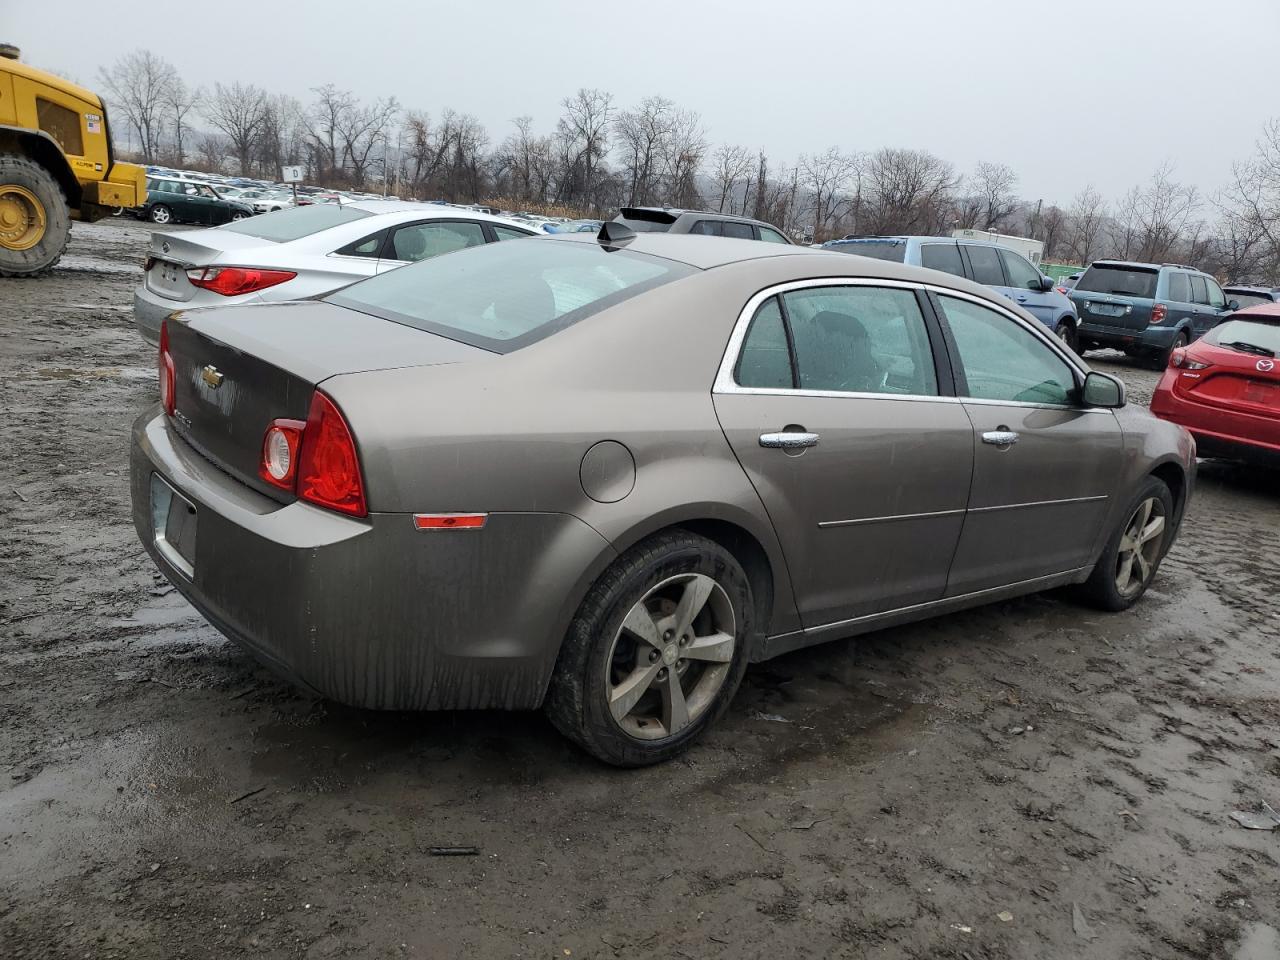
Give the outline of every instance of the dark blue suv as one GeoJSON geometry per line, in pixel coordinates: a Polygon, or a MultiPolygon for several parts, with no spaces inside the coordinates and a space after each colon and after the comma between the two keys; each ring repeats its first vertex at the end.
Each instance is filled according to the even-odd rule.
{"type": "Polygon", "coordinates": [[[966,278],[994,289],[1026,310],[1048,327],[1070,348],[1076,349],[1077,314],[1070,300],[1056,289],[1055,282],[1043,274],[1028,260],[1016,252],[993,242],[925,236],[851,238],[829,242],[823,245],[825,249],[930,268],[966,278]]]}
{"type": "Polygon", "coordinates": [[[1100,347],[1122,348],[1127,355],[1164,367],[1171,352],[1199,338],[1240,306],[1234,299],[1229,301],[1216,280],[1196,268],[1177,264],[1158,264],[1121,261],[1094,261],[1069,293],[1080,317],[1079,342],[1081,350],[1100,347]]]}

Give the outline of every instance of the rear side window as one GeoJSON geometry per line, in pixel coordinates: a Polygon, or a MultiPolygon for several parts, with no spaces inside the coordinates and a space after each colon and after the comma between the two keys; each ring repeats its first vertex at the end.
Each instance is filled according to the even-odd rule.
{"type": "Polygon", "coordinates": [[[725,221],[721,225],[724,237],[753,240],[755,239],[755,233],[751,224],[725,221]]]}
{"type": "Polygon", "coordinates": [[[713,221],[701,220],[694,223],[689,232],[696,235],[722,236],[722,224],[718,221],[713,221]]]}
{"type": "Polygon", "coordinates": [[[960,277],[965,277],[963,264],[959,250],[958,245],[954,243],[930,243],[921,246],[921,261],[923,267],[937,270],[960,277]]]}
{"type": "Polygon", "coordinates": [[[699,272],[688,265],[625,250],[605,251],[595,243],[547,240],[539,242],[486,244],[390,271],[350,286],[326,298],[333,303],[499,353],[507,353],[548,336],[572,324],[641,293],[699,272]]]}
{"type": "Polygon", "coordinates": [[[494,224],[492,228],[498,241],[504,240],[513,239],[527,238],[530,234],[517,229],[494,224]]]}
{"type": "Polygon", "coordinates": [[[787,335],[776,295],[766,301],[757,311],[744,342],[735,373],[736,382],[741,386],[762,389],[792,389],[795,385],[787,335]]]}
{"type": "Polygon", "coordinates": [[[1074,289],[1081,292],[1091,292],[1151,299],[1155,298],[1158,271],[1154,269],[1137,268],[1124,265],[1112,265],[1094,264],[1087,269],[1074,289]]]}
{"type": "Polygon", "coordinates": [[[1189,277],[1186,273],[1178,272],[1169,273],[1168,294],[1168,300],[1179,303],[1191,303],[1191,294],[1189,277]]]}
{"type": "Polygon", "coordinates": [[[483,228],[477,222],[447,221],[433,221],[404,226],[394,229],[391,238],[391,248],[387,258],[401,261],[412,262],[428,259],[468,247],[485,244],[483,228]]]}
{"type": "Polygon", "coordinates": [[[754,319],[739,360],[739,383],[745,386],[788,388],[794,383],[804,390],[928,396],[937,395],[938,389],[927,330],[913,291],[865,286],[833,286],[790,291],[782,295],[785,317],[779,312],[775,297],[762,306],[754,319]],[[794,350],[795,366],[792,370],[788,347],[794,350]]]}
{"type": "Polygon", "coordinates": [[[906,245],[905,241],[885,240],[852,240],[833,243],[826,248],[840,252],[893,262],[905,263],[906,245]]]}
{"type": "Polygon", "coordinates": [[[1005,286],[1006,282],[997,251],[994,247],[974,245],[964,245],[973,274],[972,279],[978,283],[991,286],[1005,286]]]}
{"type": "Polygon", "coordinates": [[[288,242],[312,235],[333,227],[370,216],[370,212],[336,204],[313,204],[306,206],[286,209],[254,217],[222,226],[217,229],[238,233],[273,242],[288,242]]]}
{"type": "Polygon", "coordinates": [[[336,251],[338,255],[362,257],[377,259],[379,255],[387,234],[387,230],[382,230],[370,236],[354,242],[336,251]]]}

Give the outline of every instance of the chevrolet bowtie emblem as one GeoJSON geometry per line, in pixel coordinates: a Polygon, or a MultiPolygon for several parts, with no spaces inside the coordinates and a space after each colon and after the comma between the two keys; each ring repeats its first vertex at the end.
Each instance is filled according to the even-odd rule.
{"type": "Polygon", "coordinates": [[[212,389],[217,389],[223,382],[224,376],[214,365],[207,365],[202,370],[201,377],[204,383],[212,389]]]}

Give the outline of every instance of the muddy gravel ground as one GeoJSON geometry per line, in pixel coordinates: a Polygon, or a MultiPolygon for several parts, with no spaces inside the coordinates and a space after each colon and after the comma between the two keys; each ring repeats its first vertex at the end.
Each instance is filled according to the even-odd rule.
{"type": "MultiPolygon", "coordinates": [[[[130,420],[156,396],[152,352],[130,327],[131,296],[148,233],[141,223],[76,225],[70,254],[50,278],[0,284],[0,958],[571,957],[1241,958],[1280,957],[1280,833],[1243,830],[1228,815],[1266,801],[1280,809],[1280,647],[1276,572],[1280,567],[1280,484],[1276,475],[1206,461],[1184,531],[1147,598],[1129,614],[1103,615],[1042,595],[801,652],[751,669],[728,717],[682,760],[639,772],[609,770],[568,746],[539,714],[370,714],[316,700],[283,685],[203,622],[156,573],[136,542],[128,508],[127,437],[130,420]],[[475,857],[431,856],[432,846],[477,846],[475,857]]],[[[1135,401],[1145,403],[1156,375],[1094,357],[1129,381],[1135,401]]]]}

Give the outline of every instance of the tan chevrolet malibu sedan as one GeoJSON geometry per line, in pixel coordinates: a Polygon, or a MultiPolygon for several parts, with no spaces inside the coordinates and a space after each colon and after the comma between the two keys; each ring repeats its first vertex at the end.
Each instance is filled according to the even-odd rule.
{"type": "Polygon", "coordinates": [[[825,641],[1063,585],[1097,607],[1122,611],[1144,594],[1175,536],[1194,483],[1195,445],[1187,432],[1126,404],[1121,383],[1089,367],[1030,316],[984,288],[946,274],[809,248],[698,236],[639,233],[614,222],[600,231],[478,246],[374,277],[314,301],[195,310],[166,320],[159,350],[161,401],[136,421],[132,443],[132,506],[139,537],[161,570],[219,630],[299,685],[341,702],[376,709],[545,709],[558,728],[597,757],[619,766],[659,762],[690,746],[727,707],[749,663],[825,641]]]}

